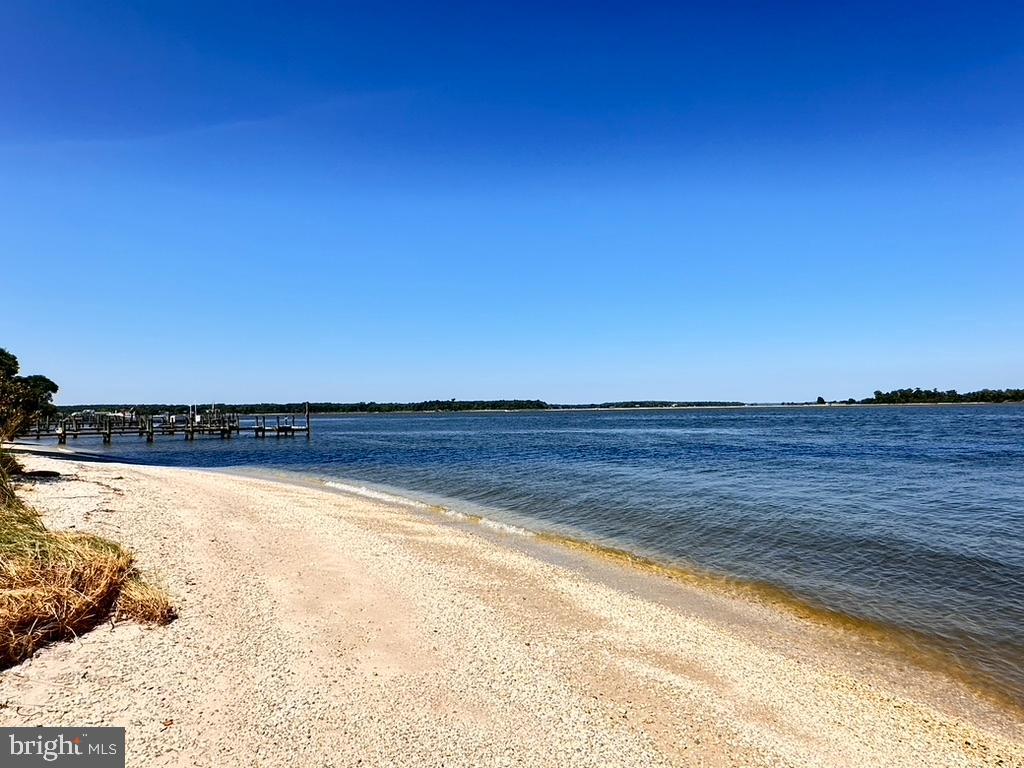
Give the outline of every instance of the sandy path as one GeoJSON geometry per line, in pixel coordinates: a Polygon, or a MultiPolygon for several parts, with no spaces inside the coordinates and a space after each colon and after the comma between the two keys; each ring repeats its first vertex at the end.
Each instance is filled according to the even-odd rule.
{"type": "Polygon", "coordinates": [[[1013,717],[975,719],[970,695],[939,707],[840,663],[843,656],[794,653],[782,630],[754,638],[706,615],[647,599],[475,533],[384,502],[258,480],[174,469],[82,463],[31,457],[31,468],[59,470],[76,478],[38,484],[24,493],[54,528],[74,527],[111,536],[135,550],[144,568],[161,574],[180,609],[180,619],[168,628],[101,627],[78,640],[47,648],[26,664],[0,673],[0,725],[126,725],[129,765],[488,766],[828,765],[833,766],[1024,766],[1021,723],[1013,717]]]}

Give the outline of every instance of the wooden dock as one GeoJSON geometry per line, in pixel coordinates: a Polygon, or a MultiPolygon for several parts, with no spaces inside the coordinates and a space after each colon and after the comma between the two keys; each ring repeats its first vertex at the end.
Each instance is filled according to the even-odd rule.
{"type": "Polygon", "coordinates": [[[310,439],[312,430],[308,402],[301,414],[240,414],[220,410],[214,407],[203,411],[193,407],[186,413],[137,414],[132,411],[110,412],[82,411],[55,419],[41,419],[30,424],[19,436],[23,438],[56,438],[59,444],[66,444],[69,437],[73,439],[100,436],[104,443],[111,443],[114,435],[137,435],[152,443],[158,435],[169,437],[182,435],[187,442],[206,436],[227,439],[249,433],[258,438],[304,436],[310,439]]]}

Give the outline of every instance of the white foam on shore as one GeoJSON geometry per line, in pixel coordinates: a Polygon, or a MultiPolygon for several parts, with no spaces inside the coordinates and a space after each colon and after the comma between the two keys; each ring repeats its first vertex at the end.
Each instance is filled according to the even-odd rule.
{"type": "Polygon", "coordinates": [[[534,534],[529,530],[516,526],[496,521],[486,518],[480,518],[479,525],[490,528],[505,533],[522,536],[533,536],[534,534]]]}
{"type": "Polygon", "coordinates": [[[355,485],[334,481],[324,481],[325,486],[351,494],[388,503],[421,508],[430,508],[430,505],[423,502],[360,485],[355,485]]]}
{"type": "Polygon", "coordinates": [[[338,481],[323,481],[324,486],[354,495],[387,503],[434,511],[461,522],[475,523],[479,525],[502,533],[520,536],[530,537],[535,534],[528,529],[494,520],[484,517],[455,510],[441,505],[436,505],[379,490],[362,485],[351,484],[338,481]]]}

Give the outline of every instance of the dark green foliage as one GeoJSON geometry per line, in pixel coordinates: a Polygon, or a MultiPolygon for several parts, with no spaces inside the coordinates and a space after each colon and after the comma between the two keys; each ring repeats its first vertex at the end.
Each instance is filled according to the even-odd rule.
{"type": "MultiPolygon", "coordinates": [[[[51,399],[59,387],[47,377],[37,375],[19,376],[19,363],[16,357],[5,349],[0,348],[0,443],[10,440],[33,418],[55,412],[51,399]]],[[[10,476],[20,469],[15,459],[0,447],[0,510],[18,506],[10,476]]]]}
{"type": "MultiPolygon", "coordinates": [[[[539,400],[495,400],[461,401],[453,400],[432,400],[413,403],[382,403],[372,402],[346,403],[310,403],[311,411],[317,413],[352,413],[365,412],[370,413],[456,411],[485,410],[542,410],[549,407],[547,403],[539,400]]],[[[252,406],[257,413],[261,406],[252,406]]]]}
{"type": "Polygon", "coordinates": [[[6,350],[0,347],[0,440],[8,440],[18,433],[22,427],[32,419],[41,415],[56,414],[56,409],[51,400],[59,387],[49,378],[40,375],[18,376],[19,366],[17,358],[6,350]]]}
{"type": "Polygon", "coordinates": [[[875,391],[874,396],[860,401],[866,404],[903,404],[926,403],[987,403],[1020,402],[1024,401],[1024,389],[1010,389],[1000,390],[986,389],[961,394],[954,390],[941,391],[936,389],[924,390],[918,388],[893,390],[889,392],[875,391]]]}

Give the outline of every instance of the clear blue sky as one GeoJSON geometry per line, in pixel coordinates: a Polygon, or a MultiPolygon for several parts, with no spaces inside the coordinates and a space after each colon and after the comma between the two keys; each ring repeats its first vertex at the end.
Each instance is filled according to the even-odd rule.
{"type": "Polygon", "coordinates": [[[328,3],[52,2],[9,0],[0,5],[0,248],[3,300],[1,344],[62,385],[60,402],[318,400],[534,397],[560,402],[637,398],[775,400],[868,395],[874,388],[1024,386],[1024,9],[1020,3],[328,3]]]}

